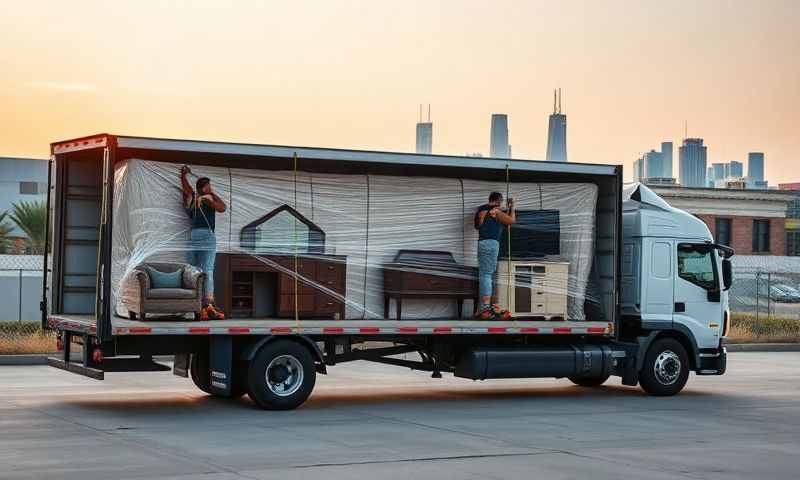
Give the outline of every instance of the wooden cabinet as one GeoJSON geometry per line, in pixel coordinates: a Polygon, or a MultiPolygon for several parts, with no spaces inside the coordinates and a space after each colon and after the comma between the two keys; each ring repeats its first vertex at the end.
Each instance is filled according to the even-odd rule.
{"type": "Polygon", "coordinates": [[[231,317],[256,317],[256,305],[263,302],[265,296],[272,300],[274,308],[274,315],[280,318],[295,318],[295,310],[300,318],[345,318],[346,272],[346,257],[322,255],[304,256],[295,260],[292,256],[268,255],[218,254],[216,268],[217,272],[215,286],[218,302],[231,317]],[[263,288],[257,285],[256,274],[269,273],[274,279],[269,288],[263,288]]]}

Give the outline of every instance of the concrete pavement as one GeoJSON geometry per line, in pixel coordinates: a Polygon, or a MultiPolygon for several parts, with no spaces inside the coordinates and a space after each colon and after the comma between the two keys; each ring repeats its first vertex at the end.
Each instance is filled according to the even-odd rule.
{"type": "Polygon", "coordinates": [[[439,381],[424,373],[360,362],[332,367],[328,376],[319,376],[316,391],[301,409],[289,412],[260,412],[246,397],[236,401],[207,398],[188,381],[165,373],[109,374],[103,383],[43,366],[0,366],[0,479],[223,479],[312,478],[493,478],[646,478],[650,479],[699,478],[798,478],[800,470],[800,353],[765,353],[739,352],[729,356],[729,373],[722,377],[692,377],[682,395],[670,398],[648,398],[637,388],[623,387],[616,378],[598,390],[576,387],[565,380],[533,380],[472,382],[447,376],[439,381]]]}

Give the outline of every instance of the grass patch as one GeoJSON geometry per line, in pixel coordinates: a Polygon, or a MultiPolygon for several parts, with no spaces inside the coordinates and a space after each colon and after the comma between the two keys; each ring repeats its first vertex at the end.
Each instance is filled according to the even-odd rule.
{"type": "Polygon", "coordinates": [[[731,313],[731,327],[727,339],[728,343],[800,343],[800,319],[794,317],[761,315],[757,318],[755,314],[749,313],[731,313]]]}
{"type": "Polygon", "coordinates": [[[52,331],[43,331],[39,321],[5,321],[0,323],[0,355],[6,355],[40,353],[51,353],[56,351],[56,334],[52,331]]]}

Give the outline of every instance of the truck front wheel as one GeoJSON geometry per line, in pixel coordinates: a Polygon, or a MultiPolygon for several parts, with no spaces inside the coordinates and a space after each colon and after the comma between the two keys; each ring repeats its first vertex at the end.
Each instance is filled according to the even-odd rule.
{"type": "Polygon", "coordinates": [[[679,393],[687,382],[689,374],[689,362],[687,353],[681,343],[672,338],[662,338],[652,343],[646,354],[644,364],[639,377],[640,384],[645,392],[654,396],[670,396],[679,393]]]}
{"type": "Polygon", "coordinates": [[[283,410],[294,409],[303,403],[310,395],[315,384],[316,370],[313,357],[306,347],[295,342],[284,340],[276,340],[261,347],[251,362],[248,371],[247,391],[252,400],[262,408],[270,410],[283,410]]]}

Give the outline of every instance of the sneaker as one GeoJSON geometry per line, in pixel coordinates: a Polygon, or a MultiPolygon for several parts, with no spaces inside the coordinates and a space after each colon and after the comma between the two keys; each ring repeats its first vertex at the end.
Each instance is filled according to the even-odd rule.
{"type": "Polygon", "coordinates": [[[209,320],[224,320],[225,316],[223,312],[217,309],[213,304],[209,304],[206,308],[206,313],[209,320]]]}
{"type": "Polygon", "coordinates": [[[503,309],[497,304],[492,304],[491,309],[499,321],[500,320],[510,320],[512,316],[511,312],[509,310],[503,309]]]}
{"type": "Polygon", "coordinates": [[[494,312],[491,308],[485,308],[481,310],[475,315],[475,319],[482,320],[494,320],[496,316],[494,312]]]}

